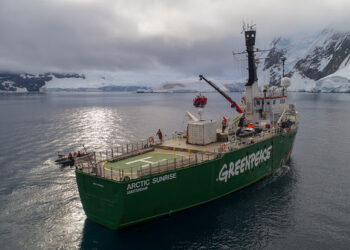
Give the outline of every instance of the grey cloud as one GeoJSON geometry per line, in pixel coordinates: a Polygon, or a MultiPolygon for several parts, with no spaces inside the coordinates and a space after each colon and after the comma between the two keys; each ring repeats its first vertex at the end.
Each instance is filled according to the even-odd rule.
{"type": "Polygon", "coordinates": [[[88,70],[141,72],[143,75],[149,71],[163,70],[184,77],[200,73],[207,73],[223,78],[228,78],[232,75],[233,62],[231,51],[239,47],[244,48],[240,32],[242,20],[252,20],[258,24],[258,38],[261,44],[265,44],[275,36],[297,34],[301,32],[318,31],[328,24],[343,28],[343,23],[349,21],[347,14],[350,9],[348,2],[338,1],[281,1],[274,0],[264,1],[116,1],[73,0],[69,1],[19,0],[3,0],[0,4],[0,69],[4,70],[41,72],[48,71],[75,71],[79,72],[88,70]],[[328,12],[328,18],[323,17],[328,12]]]}

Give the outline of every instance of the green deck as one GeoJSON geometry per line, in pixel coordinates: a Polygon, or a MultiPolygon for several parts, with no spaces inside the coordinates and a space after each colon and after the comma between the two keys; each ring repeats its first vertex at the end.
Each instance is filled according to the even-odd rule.
{"type": "Polygon", "coordinates": [[[133,168],[133,170],[137,170],[141,168],[141,166],[146,166],[150,164],[164,163],[168,160],[170,162],[175,160],[173,159],[180,160],[183,156],[186,160],[186,155],[176,152],[177,153],[157,152],[150,152],[143,154],[125,159],[123,160],[112,162],[106,162],[104,165],[105,168],[115,170],[124,169],[124,170],[133,168]]]}

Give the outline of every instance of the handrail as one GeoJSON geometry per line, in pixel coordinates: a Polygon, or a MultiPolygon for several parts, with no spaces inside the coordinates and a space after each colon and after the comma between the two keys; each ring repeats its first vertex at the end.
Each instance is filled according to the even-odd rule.
{"type": "Polygon", "coordinates": [[[231,141],[217,145],[219,146],[211,152],[197,152],[189,153],[187,157],[182,157],[179,161],[175,158],[154,164],[145,165],[144,163],[136,166],[115,170],[115,169],[105,167],[104,164],[107,161],[118,161],[130,157],[149,152],[150,151],[155,150],[155,145],[159,145],[161,141],[157,141],[153,145],[147,140],[142,141],[119,146],[102,152],[91,152],[85,156],[75,158],[75,164],[76,170],[86,173],[118,181],[125,181],[131,179],[135,179],[172,170],[183,168],[190,165],[198,165],[200,163],[215,159],[223,153],[231,152],[255,142],[258,140],[262,140],[275,135],[288,133],[292,130],[296,129],[297,125],[293,125],[289,130],[283,129],[279,127],[273,127],[267,131],[264,131],[251,137],[238,139],[238,137],[231,141]]]}
{"type": "Polygon", "coordinates": [[[190,165],[196,165],[200,163],[215,159],[218,155],[215,153],[206,152],[204,153],[191,153],[188,158],[183,156],[180,160],[176,158],[170,159],[172,160],[167,160],[161,163],[160,162],[151,164],[141,164],[137,166],[130,167],[119,169],[108,168],[104,166],[104,162],[96,160],[95,153],[91,158],[94,160],[92,161],[86,159],[81,159],[75,164],[76,170],[106,178],[111,179],[118,181],[125,181],[131,179],[135,179],[172,170],[176,169],[180,169],[186,167],[190,165]]]}

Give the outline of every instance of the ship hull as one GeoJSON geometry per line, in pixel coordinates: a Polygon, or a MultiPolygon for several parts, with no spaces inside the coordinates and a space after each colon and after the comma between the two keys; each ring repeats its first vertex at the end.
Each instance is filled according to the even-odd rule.
{"type": "Polygon", "coordinates": [[[82,204],[86,215],[89,219],[110,229],[116,229],[132,225],[209,202],[241,189],[254,183],[273,173],[288,160],[291,153],[296,133],[296,129],[286,134],[277,135],[266,140],[248,145],[242,149],[226,153],[216,159],[159,174],[128,181],[119,182],[87,174],[76,169],[76,179],[82,204]]]}

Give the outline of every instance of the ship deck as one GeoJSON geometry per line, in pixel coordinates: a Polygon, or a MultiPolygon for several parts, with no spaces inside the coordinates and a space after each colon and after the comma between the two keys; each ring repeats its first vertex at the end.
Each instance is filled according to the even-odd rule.
{"type": "MultiPolygon", "coordinates": [[[[234,140],[230,142],[215,142],[205,145],[196,145],[187,143],[186,138],[179,138],[169,139],[162,142],[159,147],[166,149],[171,149],[183,151],[194,152],[222,153],[222,151],[227,151],[229,146],[230,146],[236,149],[240,149],[252,143],[262,141],[272,137],[276,135],[276,133],[263,132],[257,135],[247,137],[243,138],[238,137],[234,140]],[[225,145],[224,149],[221,145],[225,145]]],[[[219,134],[228,136],[226,131],[226,133],[221,133],[219,134]]]]}
{"type": "Polygon", "coordinates": [[[97,162],[93,159],[87,160],[80,159],[77,163],[78,168],[83,172],[92,174],[118,181],[124,180],[125,176],[129,179],[134,179],[171,170],[177,169],[200,163],[205,161],[214,160],[218,155],[210,152],[193,152],[190,150],[185,150],[173,147],[168,147],[158,144],[153,147],[137,150],[97,162]]]}
{"type": "Polygon", "coordinates": [[[175,139],[169,139],[163,142],[160,146],[164,149],[172,149],[192,152],[210,152],[215,153],[213,152],[218,152],[218,149],[223,142],[217,142],[211,143],[207,145],[200,145],[188,144],[184,138],[177,138],[175,139]]]}
{"type": "Polygon", "coordinates": [[[198,164],[207,161],[213,160],[223,153],[235,151],[267,139],[279,134],[290,133],[291,131],[277,131],[265,132],[261,133],[253,137],[241,138],[236,138],[229,142],[216,142],[205,145],[198,145],[188,144],[185,138],[180,137],[176,138],[168,139],[151,146],[146,143],[139,143],[119,149],[104,154],[96,154],[80,158],[76,162],[76,167],[83,172],[118,181],[123,181],[162,173],[167,171],[186,167],[198,164]]]}
{"type": "Polygon", "coordinates": [[[185,160],[189,158],[189,153],[185,152],[169,150],[155,149],[154,151],[134,156],[129,157],[125,159],[117,161],[108,161],[104,163],[104,168],[110,170],[116,171],[123,170],[127,173],[133,171],[137,171],[141,169],[150,165],[158,165],[156,164],[162,165],[168,162],[178,161],[185,160]]]}

